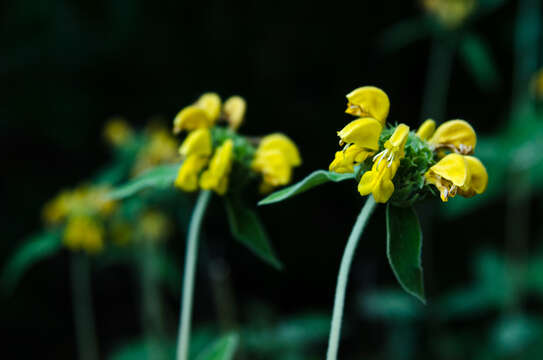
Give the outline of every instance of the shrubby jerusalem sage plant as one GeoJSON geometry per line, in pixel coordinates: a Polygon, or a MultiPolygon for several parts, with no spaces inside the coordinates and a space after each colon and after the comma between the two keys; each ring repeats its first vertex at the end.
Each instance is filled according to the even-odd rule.
{"type": "Polygon", "coordinates": [[[436,128],[435,122],[430,119],[424,122],[415,133],[405,124],[386,126],[390,106],[389,99],[385,92],[375,87],[365,86],[354,90],[347,95],[348,102],[346,113],[358,116],[339,132],[341,151],[337,152],[329,167],[330,172],[320,170],[313,173],[300,182],[270,195],[259,203],[268,204],[280,201],[328,181],[336,182],[351,179],[358,181],[358,191],[361,196],[369,195],[349,237],[341,263],[338,278],[327,357],[328,360],[336,360],[348,274],[356,247],[363,230],[377,203],[387,203],[387,255],[392,269],[401,287],[425,303],[421,263],[422,235],[416,214],[411,206],[429,196],[439,196],[444,203],[457,194],[468,197],[484,192],[488,182],[488,176],[484,165],[472,155],[476,145],[476,133],[466,120],[449,120],[436,128]]]}
{"type": "Polygon", "coordinates": [[[282,266],[274,254],[268,239],[256,213],[243,203],[243,195],[252,180],[260,178],[260,193],[267,193],[280,186],[286,185],[291,181],[293,169],[301,164],[301,158],[295,143],[284,134],[276,133],[259,138],[240,135],[237,130],[243,122],[246,110],[246,101],[238,96],[231,97],[222,104],[221,98],[216,93],[205,93],[194,103],[183,108],[175,117],[173,123],[173,134],[188,133],[178,150],[182,163],[151,168],[132,181],[118,188],[109,195],[116,199],[128,197],[145,188],[176,188],[185,193],[200,191],[189,226],[184,270],[179,332],[177,347],[177,359],[184,360],[188,357],[194,284],[199,233],[204,213],[213,192],[223,198],[233,236],[248,247],[262,259],[278,269],[282,266]]]}

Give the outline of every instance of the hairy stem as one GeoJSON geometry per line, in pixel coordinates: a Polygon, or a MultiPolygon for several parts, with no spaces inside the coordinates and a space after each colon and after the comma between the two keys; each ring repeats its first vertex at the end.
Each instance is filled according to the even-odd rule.
{"type": "Polygon", "coordinates": [[[183,278],[182,298],[179,331],[177,346],[177,360],[187,360],[189,351],[190,332],[193,294],[199,234],[202,221],[207,205],[211,197],[211,191],[201,191],[191,218],[188,235],[183,278]]]}
{"type": "Polygon", "coordinates": [[[336,360],[338,350],[345,297],[347,282],[352,260],[358,243],[367,222],[376,206],[375,201],[372,196],[369,196],[356,221],[349,238],[341,261],[336,289],[329,341],[327,355],[327,360],[336,360]]]}

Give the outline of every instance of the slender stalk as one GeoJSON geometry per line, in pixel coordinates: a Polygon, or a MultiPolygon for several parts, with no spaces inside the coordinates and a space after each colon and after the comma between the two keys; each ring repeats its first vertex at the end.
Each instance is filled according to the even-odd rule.
{"type": "Polygon", "coordinates": [[[429,58],[428,72],[426,77],[421,119],[424,119],[429,117],[434,118],[439,122],[443,121],[446,114],[447,95],[449,87],[453,57],[455,48],[453,39],[451,35],[443,37],[434,37],[429,58]]]}
{"type": "Polygon", "coordinates": [[[71,259],[72,301],[75,321],[76,335],[78,351],[78,358],[81,360],[98,360],[97,340],[95,330],[94,318],[92,304],[90,279],[91,281],[89,260],[87,255],[83,253],[73,253],[71,259]]]}
{"type": "Polygon", "coordinates": [[[159,244],[157,244],[151,239],[147,238],[143,239],[141,259],[142,321],[144,331],[147,345],[148,360],[165,360],[167,356],[161,343],[164,338],[164,325],[162,319],[162,299],[159,285],[157,281],[158,277],[157,271],[158,265],[157,253],[159,244]]]}
{"type": "Polygon", "coordinates": [[[341,261],[336,289],[329,341],[327,355],[327,360],[336,360],[338,350],[343,312],[347,282],[350,269],[354,254],[359,240],[367,222],[372,213],[375,208],[376,204],[372,196],[369,196],[356,221],[349,238],[341,261]]]}
{"type": "Polygon", "coordinates": [[[189,347],[193,292],[194,288],[194,282],[197,254],[199,233],[204,213],[211,196],[211,191],[201,191],[196,204],[189,226],[189,231],[188,235],[183,278],[182,298],[179,331],[177,346],[177,360],[187,360],[189,347]]]}

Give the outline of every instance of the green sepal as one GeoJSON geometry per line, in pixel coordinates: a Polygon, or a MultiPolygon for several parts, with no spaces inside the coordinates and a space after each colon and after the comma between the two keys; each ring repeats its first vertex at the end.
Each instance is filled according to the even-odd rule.
{"type": "Polygon", "coordinates": [[[282,269],[282,264],[277,258],[272,248],[264,227],[255,211],[244,205],[239,197],[229,196],[224,199],[228,219],[230,226],[231,232],[235,239],[239,241],[250,249],[254,253],[263,260],[278,269],[282,269]]]}
{"type": "Polygon", "coordinates": [[[426,302],[424,293],[423,276],[423,270],[421,264],[422,240],[422,234],[417,215],[412,207],[398,207],[389,203],[387,206],[386,216],[387,238],[387,256],[391,267],[396,278],[405,291],[419,299],[424,303],[426,302]]]}
{"type": "Polygon", "coordinates": [[[258,205],[266,205],[282,201],[291,197],[302,193],[312,188],[327,182],[338,182],[350,179],[355,179],[355,175],[352,173],[342,174],[321,170],[315,171],[299,182],[288,187],[284,188],[269,195],[265,198],[259,201],[258,205]]]}

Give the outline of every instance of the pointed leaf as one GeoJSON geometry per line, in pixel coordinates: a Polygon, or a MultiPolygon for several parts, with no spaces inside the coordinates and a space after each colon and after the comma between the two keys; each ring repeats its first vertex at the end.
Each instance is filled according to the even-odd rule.
{"type": "Polygon", "coordinates": [[[109,194],[109,198],[114,199],[120,199],[128,197],[142,190],[149,188],[167,188],[173,186],[173,182],[175,181],[180,165],[178,164],[170,164],[156,167],[147,171],[140,176],[132,180],[125,184],[120,186],[109,194]]]}
{"type": "Polygon", "coordinates": [[[59,230],[52,231],[50,230],[33,236],[23,243],[14,253],[4,268],[2,275],[2,284],[5,291],[11,291],[26,271],[36,263],[54,254],[62,248],[62,241],[59,230]]]}
{"type": "Polygon", "coordinates": [[[225,198],[225,204],[231,231],[233,236],[251,250],[258,256],[276,268],[281,269],[282,265],[275,255],[263,226],[259,218],[255,212],[246,206],[237,198],[225,198]]]}
{"type": "Polygon", "coordinates": [[[342,174],[321,170],[317,170],[309,175],[298,183],[282,189],[271,194],[259,202],[258,205],[264,205],[279,202],[293,196],[304,192],[314,187],[330,181],[337,182],[355,178],[355,174],[342,174]]]}
{"type": "Polygon", "coordinates": [[[236,334],[230,334],[221,338],[215,342],[201,353],[197,356],[196,360],[230,360],[234,358],[234,355],[239,343],[239,336],[236,334]]]}
{"type": "Polygon", "coordinates": [[[423,272],[421,264],[422,238],[422,234],[417,215],[412,207],[398,207],[390,204],[387,205],[386,217],[387,229],[387,253],[388,259],[394,274],[402,287],[409,293],[425,303],[423,280],[423,272]]]}

